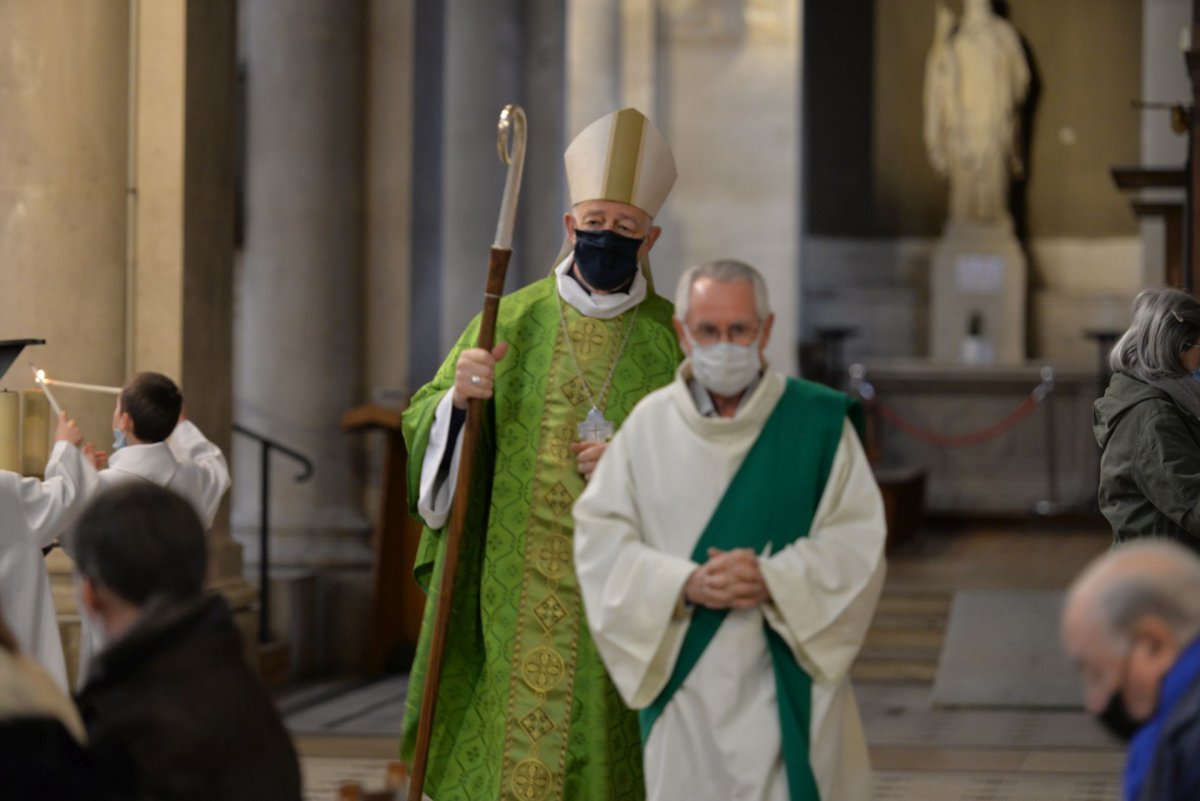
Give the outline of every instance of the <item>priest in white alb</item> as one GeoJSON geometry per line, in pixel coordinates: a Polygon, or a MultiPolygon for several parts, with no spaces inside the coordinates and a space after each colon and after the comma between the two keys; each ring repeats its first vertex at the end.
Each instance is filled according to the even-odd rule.
{"type": "Polygon", "coordinates": [[[655,801],[715,798],[743,801],[867,801],[873,793],[868,753],[848,673],[865,637],[885,577],[883,502],[859,440],[862,409],[842,393],[769,370],[762,357],[773,323],[764,281],[756,269],[740,262],[719,260],[686,271],[677,290],[674,326],[687,356],[673,383],[645,397],[624,422],[575,507],[575,564],[590,629],[606,667],[626,703],[640,710],[648,800],[655,801]]]}

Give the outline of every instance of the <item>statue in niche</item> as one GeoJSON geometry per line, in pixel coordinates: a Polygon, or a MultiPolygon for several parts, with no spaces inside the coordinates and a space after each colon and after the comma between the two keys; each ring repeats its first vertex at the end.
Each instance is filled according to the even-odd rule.
{"type": "Polygon", "coordinates": [[[972,222],[1012,226],[1007,200],[1011,178],[1023,175],[1023,164],[1018,150],[1019,114],[1030,84],[1030,72],[1018,34],[1011,24],[994,12],[990,0],[963,0],[963,15],[958,21],[943,4],[938,5],[933,43],[927,58],[924,94],[924,136],[930,163],[939,174],[948,178],[950,189],[949,216],[951,223],[972,222]]]}

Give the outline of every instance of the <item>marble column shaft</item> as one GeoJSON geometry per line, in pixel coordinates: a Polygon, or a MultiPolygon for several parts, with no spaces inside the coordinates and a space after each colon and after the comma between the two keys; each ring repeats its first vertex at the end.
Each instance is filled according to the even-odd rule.
{"type": "MultiPolygon", "coordinates": [[[[48,0],[35,3],[0,3],[0,155],[0,338],[46,338],[47,346],[27,349],[0,384],[14,390],[33,386],[27,361],[34,360],[52,376],[97,383],[120,383],[125,368],[125,207],[129,20],[126,2],[78,3],[71,0],[48,0]]],[[[63,392],[59,399],[79,422],[86,436],[107,447],[112,398],[63,392]]]]}
{"type": "MultiPolygon", "coordinates": [[[[236,286],[235,408],[237,421],[308,455],[316,465],[311,482],[293,483],[294,465],[274,456],[272,491],[273,563],[279,565],[356,565],[369,560],[365,536],[368,525],[362,512],[360,444],[340,430],[341,415],[364,400],[363,294],[365,13],[364,5],[333,0],[246,0],[241,6],[247,93],[245,243],[236,286]]],[[[259,449],[241,437],[235,445],[234,531],[257,560],[259,449]]]]}

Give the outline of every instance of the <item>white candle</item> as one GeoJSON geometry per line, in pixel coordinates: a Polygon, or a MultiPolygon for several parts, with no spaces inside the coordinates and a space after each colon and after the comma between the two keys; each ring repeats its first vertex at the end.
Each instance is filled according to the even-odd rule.
{"type": "Polygon", "coordinates": [[[43,378],[40,382],[44,385],[51,385],[79,390],[106,394],[117,395],[121,393],[122,389],[118,387],[73,382],[47,378],[43,378]]]}

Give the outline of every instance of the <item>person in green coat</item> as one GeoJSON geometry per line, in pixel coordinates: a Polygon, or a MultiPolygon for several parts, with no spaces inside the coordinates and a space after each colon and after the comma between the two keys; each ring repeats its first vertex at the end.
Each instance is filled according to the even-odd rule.
{"type": "Polygon", "coordinates": [[[661,231],[652,222],[675,181],[675,164],[664,138],[641,112],[626,108],[591,123],[568,147],[565,158],[572,208],[564,217],[568,247],[549,276],[504,297],[500,304],[494,350],[475,349],[479,317],[467,328],[433,380],[415,394],[402,422],[409,455],[408,495],[425,524],[414,573],[429,594],[406,706],[401,758],[412,758],[445,541],[443,534],[455,488],[462,423],[469,398],[488,399],[438,694],[425,791],[435,801],[490,799],[597,801],[638,801],[644,797],[638,717],[625,707],[606,673],[588,631],[574,569],[572,508],[614,431],[643,396],[671,381],[682,356],[672,330],[672,304],[652,291],[646,257],[661,231]]]}
{"type": "Polygon", "coordinates": [[[1140,537],[1169,538],[1200,551],[1200,334],[1200,303],[1192,296],[1174,289],[1152,289],[1141,292],[1134,302],[1132,323],[1109,354],[1113,376],[1105,394],[1094,404],[1094,433],[1102,450],[1099,497],[1100,509],[1112,526],[1116,543],[1140,537]]]}

